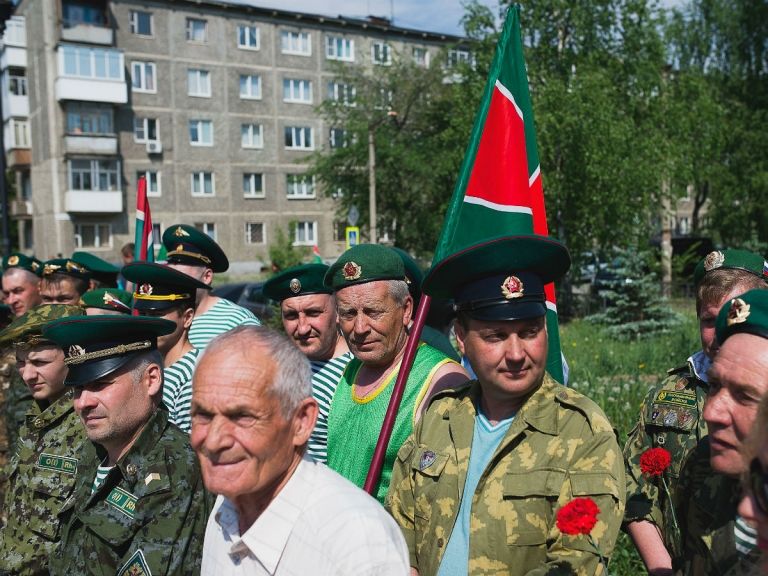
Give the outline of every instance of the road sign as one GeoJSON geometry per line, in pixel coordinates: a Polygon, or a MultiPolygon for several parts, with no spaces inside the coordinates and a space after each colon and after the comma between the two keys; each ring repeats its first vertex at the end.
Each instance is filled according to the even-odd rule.
{"type": "Polygon", "coordinates": [[[347,221],[351,228],[356,226],[360,216],[358,208],[354,205],[350,207],[348,212],[347,221]]]}
{"type": "Polygon", "coordinates": [[[354,226],[350,226],[345,228],[346,236],[346,250],[358,244],[359,242],[359,228],[354,226]]]}

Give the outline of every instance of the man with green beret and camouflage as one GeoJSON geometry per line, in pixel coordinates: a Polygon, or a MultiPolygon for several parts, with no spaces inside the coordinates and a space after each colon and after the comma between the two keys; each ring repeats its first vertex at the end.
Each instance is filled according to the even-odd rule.
{"type": "Polygon", "coordinates": [[[624,507],[625,481],[620,449],[610,422],[595,403],[573,390],[560,385],[545,372],[548,347],[544,285],[561,277],[571,265],[566,247],[551,239],[534,235],[499,237],[458,252],[433,266],[424,280],[423,293],[440,298],[454,297],[457,316],[456,333],[461,352],[467,356],[478,379],[436,394],[413,433],[398,453],[386,505],[403,530],[409,548],[413,575],[568,574],[601,575],[608,573],[600,558],[610,558],[619,531],[624,507]],[[595,547],[585,535],[560,532],[557,511],[576,498],[591,499],[599,510],[590,533],[595,547]]]}
{"type": "Polygon", "coordinates": [[[46,261],[43,265],[42,279],[40,292],[43,303],[78,305],[80,298],[90,288],[91,273],[87,268],[71,259],[63,258],[59,258],[46,261]]]}
{"type": "Polygon", "coordinates": [[[335,390],[352,355],[338,327],[335,298],[332,289],[324,285],[323,280],[329,267],[325,264],[313,263],[289,268],[270,278],[264,285],[262,291],[265,296],[280,303],[282,324],[286,333],[310,361],[312,372],[312,394],[318,404],[318,417],[307,446],[307,452],[316,462],[327,463],[328,414],[335,390]]]}
{"type": "MultiPolygon", "coordinates": [[[[328,270],[324,279],[325,285],[335,291],[340,328],[354,357],[347,366],[333,397],[328,419],[328,466],[360,487],[364,485],[404,353],[413,311],[413,301],[409,293],[402,259],[391,249],[380,245],[360,244],[346,251],[328,270]]],[[[389,487],[392,468],[399,448],[411,432],[429,398],[435,391],[465,382],[468,378],[463,368],[440,351],[422,342],[419,346],[409,373],[400,407],[386,452],[381,477],[374,496],[382,503],[389,487]]]]}
{"type": "Polygon", "coordinates": [[[132,314],[133,297],[132,293],[116,288],[98,288],[87,292],[80,298],[80,304],[85,310],[86,315],[128,315],[132,314]]]}
{"type": "MultiPolygon", "coordinates": [[[[624,450],[627,479],[627,503],[624,528],[631,536],[650,574],[657,576],[673,573],[684,565],[687,550],[673,516],[681,517],[691,489],[680,480],[689,476],[684,469],[694,466],[695,449],[707,435],[707,427],[702,415],[708,387],[707,372],[718,350],[715,334],[715,321],[722,305],[747,290],[768,288],[768,268],[762,256],[743,250],[734,249],[712,252],[699,262],[695,270],[696,306],[702,349],[690,356],[684,365],[668,372],[667,377],[649,391],[642,405],[639,422],[630,434],[624,450]],[[671,464],[666,473],[666,483],[671,495],[661,488],[659,478],[644,476],[640,466],[640,458],[649,448],[663,448],[671,454],[671,464]]],[[[740,523],[746,536],[753,530],[748,525],[740,523]]]]}
{"type": "Polygon", "coordinates": [[[48,575],[48,554],[55,548],[60,536],[57,514],[74,488],[81,450],[86,440],[85,433],[72,405],[72,392],[64,387],[64,379],[67,372],[63,353],[59,347],[42,336],[43,327],[52,320],[83,314],[81,308],[76,306],[43,304],[30,310],[17,319],[0,334],[0,343],[14,346],[19,371],[34,400],[19,434],[10,465],[8,487],[3,506],[5,522],[0,529],[0,574],[29,575],[48,575]]]}
{"type": "Polygon", "coordinates": [[[65,361],[69,369],[64,384],[73,388],[73,404],[88,437],[78,468],[75,490],[60,512],[62,534],[60,543],[50,557],[50,570],[52,575],[186,575],[199,573],[203,539],[209,508],[197,461],[186,434],[168,421],[168,413],[162,403],[162,360],[157,349],[157,338],[173,332],[175,323],[159,318],[104,316],[78,316],[53,322],[45,328],[43,336],[54,341],[65,351],[65,361]]]}
{"type": "Polygon", "coordinates": [[[228,300],[212,295],[210,291],[215,273],[224,272],[229,268],[229,261],[221,248],[211,237],[191,226],[182,224],[175,224],[166,229],[161,238],[167,255],[167,262],[169,266],[194,278],[208,285],[208,290],[197,290],[197,311],[189,335],[189,340],[196,349],[203,350],[212,339],[219,334],[241,325],[259,325],[260,321],[248,310],[228,300]]]}

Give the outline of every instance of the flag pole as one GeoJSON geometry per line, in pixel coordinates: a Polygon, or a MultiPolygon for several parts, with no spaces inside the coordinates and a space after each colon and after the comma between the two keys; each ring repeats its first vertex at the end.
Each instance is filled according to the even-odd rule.
{"type": "Polygon", "coordinates": [[[411,328],[404,354],[375,449],[363,489],[370,494],[374,495],[378,486],[388,445],[394,426],[406,384],[418,347],[421,334],[431,302],[431,297],[426,294],[422,294],[416,313],[414,322],[411,328]]]}

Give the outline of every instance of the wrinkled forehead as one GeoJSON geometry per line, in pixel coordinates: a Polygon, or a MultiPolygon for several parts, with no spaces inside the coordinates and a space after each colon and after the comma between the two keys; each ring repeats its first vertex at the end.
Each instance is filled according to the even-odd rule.
{"type": "Polygon", "coordinates": [[[358,308],[374,306],[393,305],[394,301],[389,292],[390,281],[372,281],[361,284],[357,284],[342,288],[336,291],[336,302],[338,307],[351,307],[358,308]]]}

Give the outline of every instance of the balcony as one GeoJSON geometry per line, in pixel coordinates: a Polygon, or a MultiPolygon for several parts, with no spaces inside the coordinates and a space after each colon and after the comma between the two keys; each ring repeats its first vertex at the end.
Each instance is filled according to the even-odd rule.
{"type": "Polygon", "coordinates": [[[28,167],[31,163],[31,149],[14,149],[7,152],[7,168],[11,169],[14,168],[28,167]]]}
{"type": "Polygon", "coordinates": [[[123,212],[123,200],[121,191],[91,191],[69,190],[65,194],[65,211],[72,213],[113,213],[118,214],[123,212]]]}
{"type": "Polygon", "coordinates": [[[27,64],[26,41],[26,35],[25,22],[23,17],[13,16],[6,23],[0,46],[0,69],[4,70],[11,66],[13,67],[26,68],[27,64]]]}
{"type": "Polygon", "coordinates": [[[4,123],[3,127],[4,131],[4,142],[6,150],[21,149],[30,149],[30,139],[29,124],[27,120],[12,118],[4,123]]]}
{"type": "Polygon", "coordinates": [[[7,121],[11,117],[29,117],[29,100],[27,95],[15,95],[8,92],[4,89],[3,91],[2,106],[2,113],[3,121],[7,121]]]}
{"type": "Polygon", "coordinates": [[[9,212],[12,217],[19,218],[27,218],[31,217],[33,213],[32,202],[23,200],[14,200],[10,202],[10,208],[9,212]]]}
{"type": "Polygon", "coordinates": [[[113,43],[113,30],[108,27],[79,22],[68,22],[64,21],[62,26],[61,35],[62,41],[107,45],[111,46],[113,43]]]}
{"type": "Polygon", "coordinates": [[[68,100],[125,104],[128,100],[128,92],[125,80],[124,59],[122,51],[114,49],[93,48],[82,46],[62,45],[57,48],[58,60],[58,74],[55,85],[55,94],[58,101],[68,100]]]}
{"type": "Polygon", "coordinates": [[[65,135],[65,152],[69,154],[104,154],[113,156],[117,154],[118,145],[116,135],[71,134],[65,135]]]}

